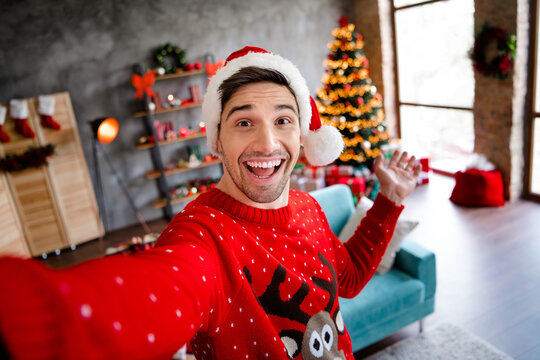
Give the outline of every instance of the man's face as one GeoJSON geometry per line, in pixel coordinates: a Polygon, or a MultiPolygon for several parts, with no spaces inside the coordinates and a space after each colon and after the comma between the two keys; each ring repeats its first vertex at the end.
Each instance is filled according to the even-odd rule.
{"type": "Polygon", "coordinates": [[[268,82],[262,82],[241,86],[225,105],[221,115],[221,122],[218,140],[218,149],[221,153],[224,166],[224,174],[218,187],[236,199],[246,204],[261,208],[277,208],[287,205],[289,180],[300,151],[300,130],[298,109],[295,98],[287,87],[268,82]]]}

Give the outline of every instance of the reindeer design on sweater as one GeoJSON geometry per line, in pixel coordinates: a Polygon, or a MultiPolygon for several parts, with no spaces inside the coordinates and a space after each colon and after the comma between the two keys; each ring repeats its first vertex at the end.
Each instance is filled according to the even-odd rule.
{"type": "MultiPolygon", "coordinates": [[[[330,294],[325,309],[314,314],[309,314],[301,310],[300,306],[309,292],[309,286],[304,279],[299,289],[286,301],[282,300],[279,288],[281,283],[285,281],[287,273],[286,269],[280,264],[275,271],[270,283],[263,294],[258,296],[254,293],[259,303],[268,315],[273,315],[289,319],[306,326],[304,332],[294,329],[286,329],[281,331],[279,335],[287,350],[290,359],[294,359],[301,353],[303,360],[322,359],[330,359],[334,360],[345,359],[344,352],[337,349],[338,336],[344,333],[344,325],[339,306],[331,313],[337,298],[337,279],[334,268],[320,251],[317,258],[329,269],[332,277],[330,282],[315,276],[311,276],[312,284],[330,294]]],[[[251,274],[245,266],[243,270],[250,284],[252,284],[251,274]]]]}

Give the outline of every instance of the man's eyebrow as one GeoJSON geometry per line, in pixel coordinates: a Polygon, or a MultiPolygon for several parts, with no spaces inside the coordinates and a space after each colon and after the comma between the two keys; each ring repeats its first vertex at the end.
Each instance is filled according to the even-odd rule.
{"type": "Polygon", "coordinates": [[[228,113],[225,119],[226,121],[234,112],[239,111],[246,110],[250,110],[252,107],[252,105],[248,104],[244,105],[242,105],[233,107],[228,113]]]}
{"type": "Polygon", "coordinates": [[[297,117],[298,115],[297,111],[294,106],[287,104],[280,104],[282,105],[277,105],[276,108],[277,111],[281,110],[288,109],[294,112],[294,113],[297,117]]]}

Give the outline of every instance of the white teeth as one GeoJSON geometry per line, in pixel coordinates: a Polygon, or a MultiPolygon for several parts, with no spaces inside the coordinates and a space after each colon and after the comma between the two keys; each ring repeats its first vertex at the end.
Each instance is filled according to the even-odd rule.
{"type": "Polygon", "coordinates": [[[278,166],[281,164],[281,160],[271,160],[273,161],[263,162],[259,162],[249,161],[248,160],[247,165],[253,168],[268,168],[278,166]]]}

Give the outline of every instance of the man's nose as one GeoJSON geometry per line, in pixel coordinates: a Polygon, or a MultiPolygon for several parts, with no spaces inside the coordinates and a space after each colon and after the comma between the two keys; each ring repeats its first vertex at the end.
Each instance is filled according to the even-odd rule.
{"type": "Polygon", "coordinates": [[[276,129],[272,126],[268,124],[264,124],[258,129],[256,138],[254,146],[256,150],[265,153],[269,153],[280,149],[280,142],[278,137],[276,133],[276,129]]]}

